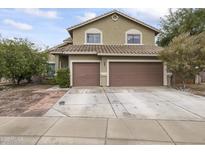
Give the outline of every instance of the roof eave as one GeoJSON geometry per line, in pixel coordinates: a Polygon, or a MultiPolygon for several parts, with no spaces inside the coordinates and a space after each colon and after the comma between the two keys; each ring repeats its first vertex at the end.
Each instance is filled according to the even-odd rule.
{"type": "Polygon", "coordinates": [[[115,10],[108,12],[102,15],[96,17],[88,20],[79,24],[72,26],[68,28],[67,29],[68,32],[70,33],[71,30],[75,29],[87,24],[100,19],[114,13],[115,10]]]}
{"type": "Polygon", "coordinates": [[[159,54],[115,54],[103,53],[99,53],[96,55],[101,56],[143,56],[148,57],[146,56],[153,57],[159,56],[159,54]]]}
{"type": "Polygon", "coordinates": [[[104,17],[108,16],[114,13],[116,13],[120,14],[120,15],[125,17],[133,21],[146,27],[154,31],[155,31],[155,33],[156,35],[160,33],[161,32],[160,30],[145,23],[132,17],[125,14],[119,11],[115,10],[111,11],[102,15],[99,16],[86,21],[76,25],[77,26],[72,26],[68,28],[67,29],[67,30],[71,36],[72,32],[72,30],[76,29],[90,23],[100,19],[104,17]]]}
{"type": "Polygon", "coordinates": [[[58,52],[60,51],[54,51],[49,53],[56,55],[54,54],[58,54],[71,55],[97,55],[97,52],[72,52],[62,51],[58,52]]]}
{"type": "Polygon", "coordinates": [[[65,55],[90,55],[105,56],[137,56],[144,57],[142,56],[147,57],[156,57],[160,55],[158,54],[115,54],[103,53],[89,52],[74,52],[76,53],[72,52],[50,52],[51,54],[56,55],[60,54],[65,55]]]}
{"type": "Polygon", "coordinates": [[[52,51],[57,49],[57,48],[66,44],[65,42],[62,43],[48,49],[49,52],[53,52],[52,51]]]}

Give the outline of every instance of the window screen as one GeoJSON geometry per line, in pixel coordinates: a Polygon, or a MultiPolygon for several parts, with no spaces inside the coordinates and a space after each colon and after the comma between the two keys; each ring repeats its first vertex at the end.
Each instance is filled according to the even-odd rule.
{"type": "Polygon", "coordinates": [[[128,34],[127,37],[127,43],[130,44],[140,44],[141,42],[140,38],[140,34],[128,34]]]}
{"type": "Polygon", "coordinates": [[[101,41],[100,34],[98,33],[88,33],[87,36],[87,43],[100,43],[101,41]]]}

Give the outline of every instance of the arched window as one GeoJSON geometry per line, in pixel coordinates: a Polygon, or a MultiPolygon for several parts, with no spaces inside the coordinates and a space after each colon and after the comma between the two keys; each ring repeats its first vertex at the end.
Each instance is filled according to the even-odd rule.
{"type": "Polygon", "coordinates": [[[99,29],[95,28],[91,28],[85,31],[85,44],[102,44],[102,33],[99,29]]]}
{"type": "Polygon", "coordinates": [[[125,44],[132,45],[141,45],[142,43],[142,34],[139,30],[133,29],[129,29],[131,30],[126,31],[125,36],[125,44]]]}

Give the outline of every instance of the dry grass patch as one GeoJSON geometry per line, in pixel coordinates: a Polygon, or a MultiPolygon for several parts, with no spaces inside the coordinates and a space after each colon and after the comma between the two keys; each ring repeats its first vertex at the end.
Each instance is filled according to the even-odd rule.
{"type": "Polygon", "coordinates": [[[57,101],[59,99],[65,94],[66,90],[54,90],[50,91],[47,89],[51,87],[52,86],[46,85],[23,85],[25,86],[14,87],[10,87],[0,91],[0,116],[41,116],[49,110],[57,101]]]}

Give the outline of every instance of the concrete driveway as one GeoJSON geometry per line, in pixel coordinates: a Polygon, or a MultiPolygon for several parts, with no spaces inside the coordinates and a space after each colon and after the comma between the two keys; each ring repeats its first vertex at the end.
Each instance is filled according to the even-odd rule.
{"type": "Polygon", "coordinates": [[[198,96],[185,92],[178,91],[174,89],[163,87],[138,87],[128,88],[124,87],[119,88],[105,87],[107,88],[97,87],[86,87],[81,88],[79,87],[77,88],[71,88],[50,110],[43,116],[57,116],[80,117],[122,118],[141,119],[154,119],[177,120],[203,120],[205,117],[205,97],[198,96]],[[65,104],[60,104],[61,100],[65,102],[65,104]]]}

